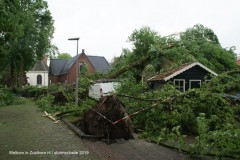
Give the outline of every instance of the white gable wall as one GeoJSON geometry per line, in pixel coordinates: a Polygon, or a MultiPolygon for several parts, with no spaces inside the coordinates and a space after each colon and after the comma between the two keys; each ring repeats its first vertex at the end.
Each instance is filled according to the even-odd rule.
{"type": "Polygon", "coordinates": [[[32,86],[37,86],[37,76],[40,75],[42,76],[42,85],[38,85],[41,86],[48,86],[49,77],[48,76],[48,71],[29,71],[29,73],[28,71],[26,75],[27,77],[28,83],[32,86]]]}

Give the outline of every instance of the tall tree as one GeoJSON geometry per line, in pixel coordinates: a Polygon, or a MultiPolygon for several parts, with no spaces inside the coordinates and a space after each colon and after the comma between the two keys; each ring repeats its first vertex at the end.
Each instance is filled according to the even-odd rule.
{"type": "Polygon", "coordinates": [[[188,29],[185,32],[181,33],[180,39],[181,47],[183,47],[187,49],[189,53],[190,54],[196,58],[196,60],[202,63],[215,71],[219,73],[236,68],[236,55],[232,50],[228,51],[221,46],[218,39],[216,34],[209,28],[205,27],[200,24],[198,24],[188,29]]]}
{"type": "Polygon", "coordinates": [[[62,54],[58,54],[57,58],[60,59],[71,59],[72,57],[70,54],[66,53],[60,53],[62,54]]]}
{"type": "Polygon", "coordinates": [[[51,50],[52,46],[51,44],[51,40],[54,30],[53,24],[53,20],[48,8],[47,2],[43,0],[10,0],[12,1],[4,0],[0,0],[0,12],[1,16],[0,21],[1,25],[0,30],[0,55],[3,55],[4,60],[8,62],[4,64],[4,62],[0,61],[11,73],[11,87],[15,87],[17,80],[21,88],[23,80],[23,75],[25,70],[29,70],[38,59],[40,59],[51,50]]]}
{"type": "MultiPolygon", "coordinates": [[[[130,75],[134,77],[139,81],[143,72],[144,68],[148,65],[153,67],[156,72],[174,67],[184,63],[198,61],[217,72],[220,73],[224,71],[235,69],[237,67],[236,62],[236,54],[231,50],[228,51],[221,46],[217,37],[215,33],[210,29],[199,24],[188,29],[180,34],[180,36],[175,36],[175,34],[168,36],[162,37],[156,32],[152,30],[148,27],[144,27],[138,30],[135,30],[129,38],[129,41],[133,43],[133,50],[123,50],[123,54],[117,59],[115,58],[116,61],[114,66],[115,70],[110,74],[110,77],[116,77],[120,74],[124,74],[124,76],[130,75]]],[[[144,72],[146,73],[146,69],[144,72]]]]}
{"type": "Polygon", "coordinates": [[[156,51],[157,46],[161,45],[163,41],[162,40],[160,35],[158,35],[158,33],[152,30],[148,27],[144,27],[138,30],[134,30],[132,34],[130,35],[129,40],[133,45],[132,54],[128,54],[127,59],[128,63],[136,62],[137,60],[141,59],[145,59],[145,61],[141,62],[141,65],[137,65],[136,67],[132,69],[132,73],[135,78],[139,81],[140,81],[142,76],[142,72],[146,65],[150,63],[151,59],[151,57],[156,57],[155,53],[156,51]]]}

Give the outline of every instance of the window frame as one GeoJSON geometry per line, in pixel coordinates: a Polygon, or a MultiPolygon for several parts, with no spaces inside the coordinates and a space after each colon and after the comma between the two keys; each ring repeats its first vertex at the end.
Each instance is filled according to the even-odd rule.
{"type": "Polygon", "coordinates": [[[42,76],[43,75],[39,74],[37,76],[37,85],[42,85],[42,76]]]}
{"type": "Polygon", "coordinates": [[[174,84],[177,90],[178,89],[180,92],[181,90],[182,88],[182,92],[185,92],[186,88],[185,83],[185,79],[174,79],[174,84]],[[176,84],[176,82],[182,82],[183,82],[183,86],[181,86],[181,83],[179,83],[178,87],[176,84]]]}
{"type": "Polygon", "coordinates": [[[191,82],[200,82],[200,88],[202,84],[202,80],[199,80],[195,79],[193,80],[189,80],[189,89],[193,89],[191,87],[191,82]]]}

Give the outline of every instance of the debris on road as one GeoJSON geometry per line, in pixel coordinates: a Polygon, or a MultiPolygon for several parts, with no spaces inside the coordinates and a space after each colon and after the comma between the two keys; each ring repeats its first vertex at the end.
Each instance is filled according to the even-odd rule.
{"type": "Polygon", "coordinates": [[[53,117],[51,117],[53,116],[45,111],[44,112],[45,116],[44,114],[43,117],[47,117],[52,120],[55,122],[53,123],[58,123],[60,121],[58,120],[57,120],[53,117]]]}

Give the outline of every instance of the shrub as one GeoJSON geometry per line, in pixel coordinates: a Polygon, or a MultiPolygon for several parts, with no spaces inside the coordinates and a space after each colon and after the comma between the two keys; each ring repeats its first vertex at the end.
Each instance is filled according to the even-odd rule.
{"type": "Polygon", "coordinates": [[[17,104],[21,104],[25,103],[25,100],[23,98],[15,96],[15,95],[8,90],[6,89],[0,89],[0,106],[11,105],[17,104]]]}

